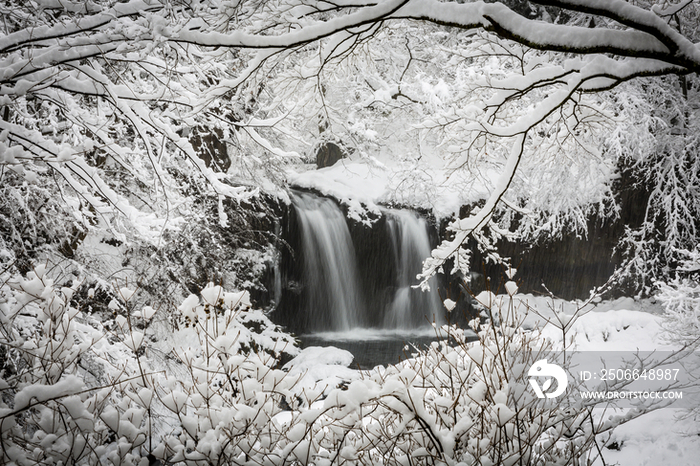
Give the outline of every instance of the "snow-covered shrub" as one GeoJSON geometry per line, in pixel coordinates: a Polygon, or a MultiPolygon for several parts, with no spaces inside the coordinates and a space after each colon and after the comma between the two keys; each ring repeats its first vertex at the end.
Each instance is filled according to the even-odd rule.
{"type": "Polygon", "coordinates": [[[270,365],[275,365],[283,358],[297,354],[296,340],[268,319],[262,311],[251,308],[250,296],[247,291],[233,293],[225,291],[222,286],[210,284],[201,291],[200,296],[190,295],[178,308],[178,329],[174,331],[173,341],[176,342],[176,348],[185,348],[185,344],[191,345],[190,349],[199,345],[207,346],[211,344],[219,358],[233,354],[248,355],[255,352],[270,365]],[[219,345],[224,340],[224,346],[219,345]]]}
{"type": "Polygon", "coordinates": [[[686,257],[677,270],[674,278],[667,281],[660,281],[656,282],[659,292],[657,296],[664,304],[667,314],[667,336],[673,341],[683,344],[696,344],[700,338],[700,248],[692,251],[682,251],[686,257]]]}
{"type": "MultiPolygon", "coordinates": [[[[661,300],[666,310],[665,331],[665,336],[670,342],[697,348],[700,341],[700,248],[689,251],[682,251],[686,258],[680,265],[674,278],[670,280],[657,282],[658,291],[657,298],[661,300]]],[[[696,372],[700,367],[698,360],[696,358],[688,362],[687,369],[696,372]]],[[[700,407],[696,406],[689,409],[689,414],[696,419],[700,418],[700,407]]]]}
{"type": "Polygon", "coordinates": [[[45,266],[37,266],[24,277],[6,272],[0,278],[0,347],[2,351],[2,371],[0,375],[0,440],[2,444],[2,464],[93,464],[108,460],[115,464],[130,463],[133,450],[144,444],[148,436],[142,425],[145,410],[128,397],[144,388],[133,353],[126,343],[116,335],[111,335],[96,321],[88,318],[70,304],[75,286],[57,286],[48,276],[45,266]]]}
{"type": "Polygon", "coordinates": [[[471,341],[468,331],[452,326],[443,327],[443,338],[412,358],[397,365],[371,371],[365,376],[331,392],[323,401],[312,404],[310,411],[293,414],[288,438],[296,441],[290,449],[290,456],[302,464],[476,464],[480,465],[543,464],[565,463],[568,459],[588,456],[597,434],[611,428],[615,423],[583,423],[589,415],[588,405],[538,399],[528,385],[528,369],[552,348],[538,333],[524,331],[512,300],[493,297],[491,312],[498,315],[498,323],[479,324],[478,319],[470,323],[478,333],[478,341],[471,341]]]}
{"type": "Polygon", "coordinates": [[[250,420],[244,406],[259,411],[257,424],[266,422],[280,404],[279,382],[286,374],[272,368],[286,352],[293,354],[297,351],[292,337],[281,332],[260,311],[249,309],[248,293],[225,293],[221,287],[211,286],[202,290],[201,297],[191,296],[178,311],[192,322],[190,326],[176,330],[170,339],[160,342],[163,332],[155,321],[156,310],[150,306],[134,307],[136,291],[123,286],[114,292],[116,298],[108,305],[115,310],[113,321],[102,323],[106,316],[81,312],[81,303],[74,300],[79,284],[60,287],[50,278],[46,266],[37,266],[24,277],[7,268],[0,278],[0,434],[2,464],[143,464],[155,459],[211,458],[236,436],[248,434],[250,420]],[[218,438],[212,429],[220,429],[224,420],[230,423],[218,438]],[[256,395],[255,391],[264,381],[267,395],[256,395]],[[270,399],[257,406],[265,396],[270,399]]]}
{"type": "Polygon", "coordinates": [[[246,298],[242,294],[224,294],[220,287],[211,286],[202,291],[202,300],[192,295],[179,309],[188,326],[176,335],[174,353],[183,364],[184,377],[168,377],[156,391],[158,399],[177,417],[174,430],[155,451],[156,456],[171,462],[187,464],[231,464],[249,462],[256,464],[519,464],[551,464],[588,455],[598,433],[610,429],[616,422],[586,423],[589,407],[581,403],[566,406],[551,400],[540,400],[529,388],[527,369],[552,347],[535,333],[523,331],[513,300],[495,299],[490,303],[492,315],[498,314],[497,324],[472,322],[480,337],[477,342],[468,341],[468,332],[455,327],[444,326],[444,338],[400,365],[365,372],[362,376],[331,390],[297,385],[304,377],[270,368],[269,356],[259,354],[248,358],[241,354],[240,334],[230,323],[232,304],[246,298]]]}
{"type": "MultiPolygon", "coordinates": [[[[552,356],[552,342],[522,326],[528,307],[518,309],[514,282],[507,286],[511,296],[477,296],[488,310],[489,320],[470,322],[479,339],[472,341],[465,330],[449,325],[439,329],[443,338],[399,365],[363,372],[336,387],[310,384],[303,372],[279,369],[283,353],[296,354],[295,340],[270,323],[261,311],[251,309],[247,292],[227,292],[220,286],[210,285],[184,300],[175,313],[179,328],[172,328],[153,307],[138,304],[138,290],[120,286],[109,306],[117,311],[109,326],[83,310],[74,299],[78,285],[57,286],[42,265],[23,276],[5,269],[0,280],[0,436],[2,464],[155,464],[209,465],[214,464],[379,464],[392,465],[415,464],[476,465],[559,464],[596,459],[600,437],[618,424],[650,409],[644,405],[619,417],[600,418],[593,411],[599,401],[538,398],[529,385],[529,370],[536,361],[552,356]]],[[[563,342],[576,316],[558,316],[563,342]]]]}

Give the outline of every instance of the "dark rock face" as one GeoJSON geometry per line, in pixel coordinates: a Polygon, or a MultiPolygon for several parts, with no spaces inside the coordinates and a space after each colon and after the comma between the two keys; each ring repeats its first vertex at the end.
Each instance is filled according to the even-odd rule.
{"type": "MultiPolygon", "coordinates": [[[[602,221],[592,218],[588,221],[588,236],[583,238],[570,234],[560,239],[546,239],[533,244],[521,242],[504,242],[498,245],[498,252],[505,257],[510,257],[513,266],[519,270],[515,278],[521,292],[538,294],[550,292],[556,296],[566,299],[587,299],[592,289],[604,285],[624,259],[615,249],[627,226],[634,229],[642,224],[650,192],[635,175],[633,171],[623,169],[613,187],[620,210],[618,219],[602,221]]],[[[472,244],[473,258],[471,268],[481,276],[473,287],[476,294],[485,286],[498,294],[504,292],[503,285],[507,280],[502,265],[485,264],[485,259],[472,244]]],[[[611,292],[612,297],[636,292],[629,284],[617,284],[611,292]]]]}
{"type": "Polygon", "coordinates": [[[290,328],[295,327],[302,330],[308,327],[309,323],[305,316],[296,315],[295,311],[301,307],[302,295],[304,289],[303,276],[303,256],[299,253],[302,249],[302,239],[300,233],[299,221],[293,207],[290,205],[285,207],[280,220],[281,227],[279,236],[284,239],[280,240],[279,271],[279,301],[273,315],[274,322],[290,328]]]}
{"type": "Polygon", "coordinates": [[[367,312],[367,321],[373,326],[381,325],[382,312],[390,302],[394,281],[397,271],[393,269],[396,259],[390,238],[387,234],[387,218],[383,216],[374,220],[372,226],[349,220],[348,224],[360,268],[362,272],[359,276],[360,285],[364,291],[365,305],[367,312]]]}
{"type": "Polygon", "coordinates": [[[345,157],[345,154],[341,148],[336,144],[332,142],[325,142],[318,148],[316,156],[316,164],[318,169],[332,166],[341,159],[345,157]]]}
{"type": "Polygon", "coordinates": [[[216,128],[210,128],[206,129],[199,126],[192,129],[189,136],[189,140],[193,148],[200,158],[205,162],[206,166],[218,171],[226,172],[231,165],[231,160],[228,154],[226,144],[223,140],[224,136],[223,130],[216,128]]]}
{"type": "MultiPolygon", "coordinates": [[[[548,240],[530,246],[519,242],[501,244],[498,249],[501,255],[510,258],[513,265],[518,271],[515,279],[522,293],[547,294],[547,290],[558,297],[566,299],[587,298],[591,290],[606,283],[620,262],[620,258],[613,255],[613,248],[617,243],[616,239],[596,228],[590,232],[588,238],[577,238],[572,235],[558,240],[548,240]]],[[[489,281],[483,285],[497,293],[504,292],[503,285],[507,280],[502,265],[484,264],[482,255],[477,252],[474,256],[474,264],[480,264],[483,276],[489,281]]]]}

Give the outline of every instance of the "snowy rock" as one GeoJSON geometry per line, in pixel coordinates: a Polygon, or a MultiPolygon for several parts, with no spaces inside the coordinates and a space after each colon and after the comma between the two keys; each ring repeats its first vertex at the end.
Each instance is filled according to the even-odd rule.
{"type": "Polygon", "coordinates": [[[359,375],[357,371],[349,368],[354,358],[352,354],[348,351],[333,347],[308,347],[303,350],[293,359],[284,366],[282,370],[288,370],[290,376],[299,376],[301,380],[300,385],[310,387],[315,386],[324,391],[334,388],[343,383],[357,379],[359,375]]]}
{"type": "Polygon", "coordinates": [[[347,367],[352,363],[354,356],[348,351],[333,347],[309,347],[304,349],[292,360],[287,363],[282,369],[292,372],[299,372],[311,369],[318,366],[331,366],[333,365],[347,367]]]}

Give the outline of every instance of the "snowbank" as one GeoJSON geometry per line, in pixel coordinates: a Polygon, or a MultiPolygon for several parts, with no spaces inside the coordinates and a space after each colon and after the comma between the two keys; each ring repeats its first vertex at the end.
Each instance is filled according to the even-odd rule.
{"type": "Polygon", "coordinates": [[[353,355],[348,351],[333,347],[318,347],[312,346],[304,349],[293,359],[282,368],[288,370],[290,376],[301,375],[300,387],[314,387],[322,391],[332,389],[344,382],[348,382],[359,378],[360,373],[348,367],[354,359],[353,355]]]}

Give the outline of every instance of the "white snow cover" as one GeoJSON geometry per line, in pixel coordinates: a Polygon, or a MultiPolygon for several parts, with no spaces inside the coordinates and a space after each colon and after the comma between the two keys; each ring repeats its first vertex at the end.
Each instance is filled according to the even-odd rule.
{"type": "MultiPolygon", "coordinates": [[[[526,326],[530,328],[541,328],[543,337],[551,339],[561,346],[561,325],[571,324],[567,333],[573,340],[572,349],[580,351],[612,352],[659,351],[671,351],[679,348],[678,344],[669,343],[664,328],[664,312],[661,304],[652,300],[639,301],[631,298],[622,298],[594,303],[570,302],[546,297],[520,294],[515,296],[515,300],[521,302],[520,313],[526,308],[530,308],[526,320],[526,326]],[[578,308],[583,315],[571,321],[578,308]]],[[[696,423],[685,409],[665,408],[644,415],[615,429],[611,442],[618,442],[619,450],[604,449],[603,453],[606,463],[627,466],[667,464],[690,466],[697,465],[700,454],[700,439],[696,423]]],[[[504,302],[507,297],[499,296],[504,302]]],[[[602,464],[599,459],[595,464],[602,464]]]]}
{"type": "Polygon", "coordinates": [[[300,386],[315,387],[323,391],[337,387],[340,383],[355,380],[360,376],[358,371],[348,368],[354,359],[353,355],[348,351],[333,347],[322,347],[312,346],[304,349],[292,360],[282,368],[289,371],[290,376],[301,376],[300,386]]]}
{"type": "MultiPolygon", "coordinates": [[[[659,303],[649,300],[640,301],[630,298],[620,298],[615,300],[592,303],[572,302],[533,295],[515,294],[514,299],[519,312],[527,312],[525,326],[531,329],[538,328],[542,330],[542,336],[555,341],[555,347],[562,344],[560,326],[569,324],[568,336],[573,338],[573,349],[581,351],[669,351],[679,348],[665,340],[663,325],[663,309],[659,303]],[[582,315],[572,319],[577,310],[582,315]]],[[[684,417],[686,411],[682,409],[665,408],[642,416],[616,429],[611,441],[616,441],[621,446],[619,450],[604,449],[605,463],[626,466],[665,464],[695,466],[700,455],[700,438],[697,434],[697,428],[692,420],[684,417]]],[[[361,376],[360,372],[344,367],[352,363],[352,355],[346,351],[331,347],[311,347],[304,350],[285,367],[291,374],[304,373],[303,386],[326,392],[340,382],[356,380],[361,376]]],[[[505,404],[496,404],[498,423],[505,425],[514,415],[505,404]]],[[[484,301],[492,305],[508,301],[508,296],[497,296],[490,293],[483,296],[484,301]]],[[[470,396],[476,403],[482,397],[479,386],[475,385],[469,389],[470,396]]],[[[475,352],[472,357],[478,359],[475,352]]],[[[599,459],[595,464],[601,464],[599,459]]]]}
{"type": "MultiPolygon", "coordinates": [[[[366,210],[377,212],[379,204],[397,204],[430,210],[438,218],[445,218],[457,213],[460,207],[482,199],[488,195],[486,183],[479,189],[478,185],[473,190],[466,192],[446,182],[436,186],[430,185],[414,185],[404,188],[404,167],[387,157],[378,156],[364,159],[343,159],[332,166],[317,170],[311,169],[304,171],[289,171],[288,180],[292,186],[314,189],[326,195],[334,197],[349,207],[351,215],[356,219],[364,219],[366,210]]],[[[450,170],[441,168],[441,163],[426,163],[415,169],[434,179],[448,179],[450,170]]],[[[498,178],[498,172],[494,171],[487,173],[492,180],[498,178]]]]}
{"type": "MultiPolygon", "coordinates": [[[[308,460],[309,432],[316,436],[319,422],[343,432],[337,423],[355,419],[368,433],[383,438],[378,418],[356,418],[356,414],[379,399],[395,413],[413,414],[428,421],[446,451],[452,451],[460,430],[468,425],[436,423],[435,411],[450,407],[455,400],[423,385],[471,360],[491,374],[462,390],[456,388],[475,404],[488,407],[489,419],[497,429],[514,429],[511,385],[498,387],[497,367],[483,366],[495,360],[501,349],[483,334],[483,344],[468,345],[454,350],[435,342],[426,354],[396,365],[362,372],[348,368],[354,358],[349,352],[332,347],[309,347],[302,351],[280,371],[265,365],[259,355],[248,358],[241,353],[243,346],[269,348],[290,343],[282,333],[272,334],[273,327],[260,312],[248,309],[246,293],[230,293],[211,285],[205,289],[203,298],[185,300],[179,311],[191,321],[181,331],[157,334],[147,328],[131,331],[124,321],[114,334],[118,339],[103,338],[106,331],[97,321],[66,305],[73,293],[69,288],[56,289],[41,266],[24,278],[8,279],[3,291],[1,322],[5,326],[12,318],[23,332],[59,323],[54,334],[59,340],[38,339],[26,332],[24,347],[31,352],[33,341],[51,349],[54,360],[77,358],[87,347],[86,364],[96,375],[98,366],[119,378],[119,370],[131,374],[106,390],[121,403],[107,406],[94,418],[92,398],[80,396],[87,384],[83,378],[68,374],[50,384],[36,381],[15,391],[13,406],[4,405],[0,415],[12,420],[30,405],[47,412],[56,396],[76,427],[90,432],[94,424],[105,425],[133,443],[144,437],[142,421],[148,408],[158,409],[155,426],[161,436],[184,431],[198,438],[196,454],[211,455],[227,440],[213,425],[258,426],[265,432],[270,425],[285,431],[289,449],[299,461],[308,460]],[[150,359],[154,354],[173,354],[188,365],[150,359]],[[260,321],[267,329],[260,334],[251,336],[246,322],[260,321]],[[139,376],[138,365],[157,364],[146,378],[139,376]],[[147,357],[135,358],[142,349],[147,357]],[[221,389],[231,383],[235,390],[221,389]],[[158,335],[153,345],[150,337],[158,335]]],[[[562,327],[566,328],[566,343],[579,350],[622,351],[673,349],[679,346],[665,339],[662,312],[658,302],[624,299],[590,303],[570,302],[529,295],[489,295],[484,304],[502,310],[512,303],[516,313],[525,316],[525,328],[542,330],[542,337],[562,346],[562,327]]],[[[686,411],[669,408],[630,420],[614,433],[620,451],[604,449],[605,462],[623,465],[654,464],[693,465],[700,452],[700,442],[693,420],[675,419],[686,411]]],[[[356,444],[339,447],[339,454],[354,459],[359,453],[356,444]]],[[[498,327],[499,335],[537,335],[506,326],[498,327]]],[[[146,319],[152,311],[144,307],[131,316],[136,319],[146,319]]],[[[462,374],[468,378],[477,373],[470,369],[462,374]]],[[[417,452],[423,455],[435,454],[426,448],[417,452]]],[[[61,454],[58,447],[51,449],[53,455],[61,454]]],[[[176,447],[181,442],[169,437],[176,447]]],[[[604,415],[594,410],[593,416],[604,415]]]]}

